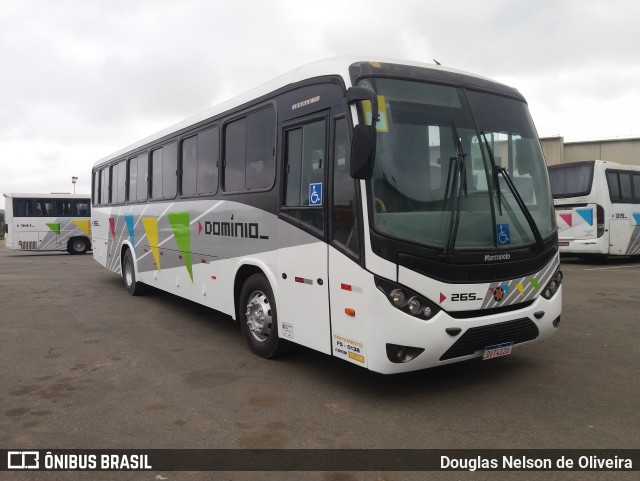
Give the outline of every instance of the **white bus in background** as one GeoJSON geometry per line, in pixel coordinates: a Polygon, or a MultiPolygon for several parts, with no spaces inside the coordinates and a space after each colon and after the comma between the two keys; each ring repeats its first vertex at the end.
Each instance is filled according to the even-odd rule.
{"type": "Polygon", "coordinates": [[[556,228],[546,166],[525,100],[517,90],[480,77],[433,65],[357,58],[337,58],[303,66],[259,88],[140,141],[98,161],[93,168],[92,236],[94,258],[110,271],[122,275],[126,289],[135,296],[146,284],[216,309],[239,321],[246,341],[255,353],[268,359],[282,353],[293,342],[381,373],[400,373],[480,357],[488,359],[512,353],[512,348],[554,335],[560,323],[562,295],[556,228]]]}
{"type": "Polygon", "coordinates": [[[85,254],[90,247],[90,234],[91,199],[89,195],[60,194],[56,193],[47,194],[29,193],[5,193],[5,224],[4,228],[5,238],[5,245],[8,249],[27,251],[66,251],[72,254],[85,254]]]}
{"type": "Polygon", "coordinates": [[[599,160],[590,160],[551,166],[548,169],[559,231],[560,252],[587,257],[592,256],[622,255],[631,256],[640,255],[640,167],[599,160]]]}

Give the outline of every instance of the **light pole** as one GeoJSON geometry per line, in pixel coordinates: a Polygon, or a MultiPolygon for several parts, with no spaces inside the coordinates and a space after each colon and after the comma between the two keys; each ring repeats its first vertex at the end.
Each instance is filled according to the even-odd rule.
{"type": "Polygon", "coordinates": [[[76,176],[72,176],[73,192],[75,195],[75,185],[78,179],[78,177],[76,176]]]}

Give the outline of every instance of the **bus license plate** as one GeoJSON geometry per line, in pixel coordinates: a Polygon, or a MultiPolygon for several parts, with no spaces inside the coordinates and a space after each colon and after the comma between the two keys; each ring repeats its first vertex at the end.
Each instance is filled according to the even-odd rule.
{"type": "Polygon", "coordinates": [[[569,242],[567,241],[561,241],[560,243],[559,241],[559,246],[569,246],[569,242]]]}
{"type": "Polygon", "coordinates": [[[486,346],[482,360],[487,360],[511,354],[512,348],[513,343],[509,342],[511,343],[506,343],[498,345],[490,346],[487,347],[486,346]]]}

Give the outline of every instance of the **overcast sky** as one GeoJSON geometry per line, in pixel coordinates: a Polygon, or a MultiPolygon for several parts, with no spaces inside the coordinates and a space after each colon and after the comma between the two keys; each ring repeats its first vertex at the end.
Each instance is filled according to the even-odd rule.
{"type": "Polygon", "coordinates": [[[526,96],[540,137],[563,135],[566,141],[640,136],[640,3],[636,0],[485,0],[481,1],[429,0],[264,0],[260,1],[166,0],[0,0],[0,192],[72,192],[71,176],[77,176],[76,193],[90,193],[90,169],[96,160],[193,114],[303,64],[326,57],[353,54],[400,58],[432,63],[434,58],[444,65],[486,76],[518,88],[526,96]]]}

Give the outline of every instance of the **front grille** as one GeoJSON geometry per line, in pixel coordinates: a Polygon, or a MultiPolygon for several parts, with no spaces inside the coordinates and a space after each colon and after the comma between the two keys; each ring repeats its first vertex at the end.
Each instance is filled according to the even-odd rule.
{"type": "Polygon", "coordinates": [[[468,329],[440,358],[441,361],[474,354],[477,350],[483,350],[489,346],[510,342],[516,344],[532,340],[538,337],[539,333],[538,328],[534,322],[527,318],[521,319],[472,328],[468,329]]]}
{"type": "Polygon", "coordinates": [[[439,281],[449,283],[476,283],[497,282],[517,278],[536,273],[546,266],[556,253],[556,249],[550,249],[533,258],[493,264],[452,264],[437,260],[417,257],[406,254],[398,254],[398,264],[409,269],[439,281]]]}

